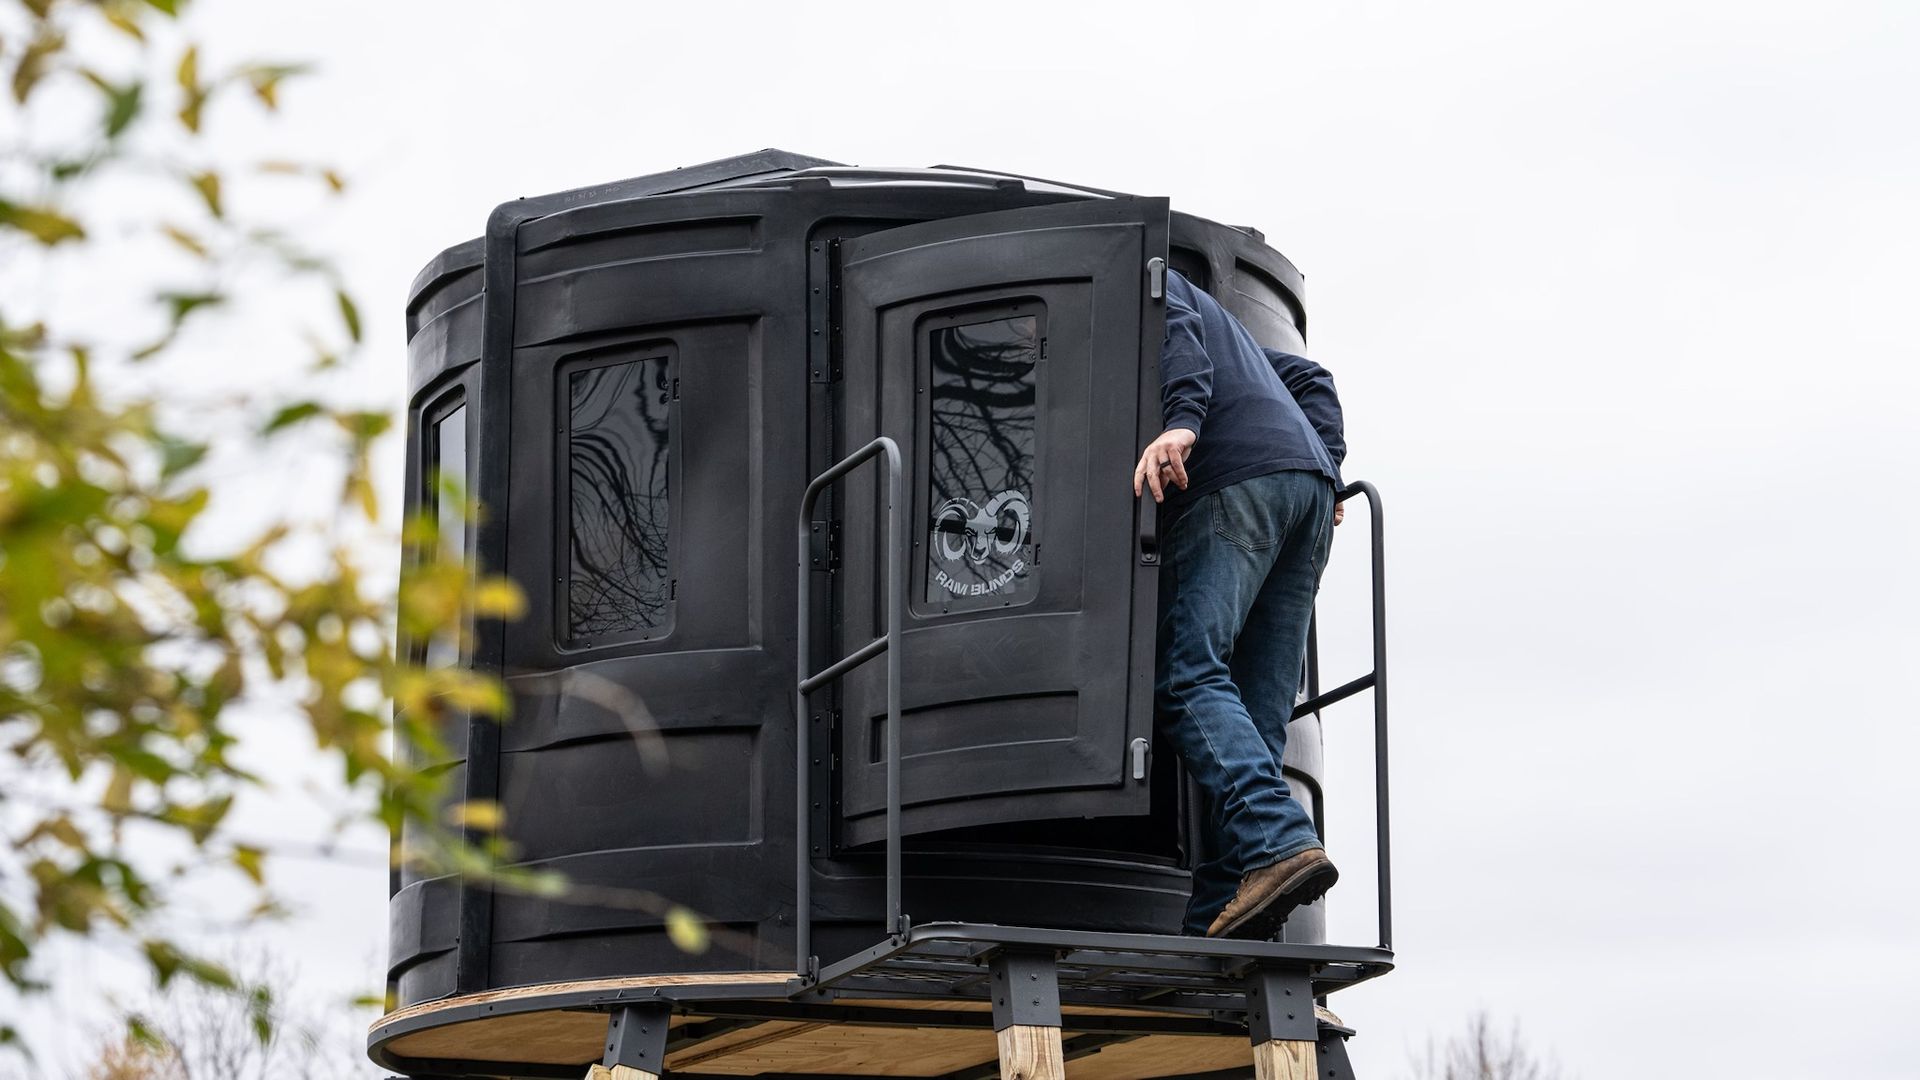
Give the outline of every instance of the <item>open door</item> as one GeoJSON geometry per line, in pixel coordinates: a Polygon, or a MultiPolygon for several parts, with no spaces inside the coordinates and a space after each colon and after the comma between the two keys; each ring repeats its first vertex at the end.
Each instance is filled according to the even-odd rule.
{"type": "MultiPolygon", "coordinates": [[[[1026,820],[1137,815],[1148,811],[1156,573],[1151,550],[1153,506],[1137,507],[1130,476],[1139,448],[1159,424],[1157,359],[1165,328],[1161,281],[1167,251],[1168,205],[1163,199],[1117,198],[1064,203],[939,220],[858,236],[840,246],[844,448],[889,434],[903,447],[908,505],[908,612],[903,632],[902,827],[909,834],[1026,820]]],[[[882,665],[872,663],[844,679],[836,753],[839,842],[859,846],[884,836],[886,719],[882,665]]],[[[865,470],[847,483],[839,605],[845,643],[874,637],[885,602],[878,540],[885,507],[873,473],[865,470]]]]}

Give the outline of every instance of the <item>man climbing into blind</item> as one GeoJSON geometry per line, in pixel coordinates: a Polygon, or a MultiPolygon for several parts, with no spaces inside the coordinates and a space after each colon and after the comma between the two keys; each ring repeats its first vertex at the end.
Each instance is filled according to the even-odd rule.
{"type": "Polygon", "coordinates": [[[1160,507],[1162,545],[1156,683],[1157,722],[1207,796],[1206,821],[1183,932],[1244,939],[1269,939],[1293,909],[1317,900],[1339,877],[1305,809],[1292,795],[1281,771],[1288,723],[1296,699],[1313,601],[1343,509],[1334,501],[1345,447],[1341,409],[1330,374],[1304,357],[1264,348],[1217,302],[1178,273],[1167,272],[1167,331],[1160,358],[1165,431],[1142,452],[1134,474],[1134,494],[1150,493],[1160,507]]]}

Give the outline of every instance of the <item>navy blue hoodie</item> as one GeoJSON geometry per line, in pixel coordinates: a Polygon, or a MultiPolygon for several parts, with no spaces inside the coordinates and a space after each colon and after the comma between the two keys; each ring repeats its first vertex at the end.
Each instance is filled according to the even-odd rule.
{"type": "Polygon", "coordinates": [[[1342,414],[1331,375],[1317,364],[1297,355],[1262,348],[1245,328],[1214,299],[1178,273],[1169,270],[1166,281],[1167,332],[1160,359],[1165,427],[1193,430],[1197,440],[1187,461],[1188,489],[1169,488],[1162,514],[1169,523],[1201,496],[1242,480],[1278,471],[1298,469],[1320,473],[1338,487],[1345,451],[1342,414]]]}

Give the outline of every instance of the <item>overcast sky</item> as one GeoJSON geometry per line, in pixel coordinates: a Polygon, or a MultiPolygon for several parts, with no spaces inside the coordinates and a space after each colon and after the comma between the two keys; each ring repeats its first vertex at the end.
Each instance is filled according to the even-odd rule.
{"type": "MultiPolygon", "coordinates": [[[[478,234],[497,202],[774,146],[860,165],[968,164],[1171,198],[1176,208],[1259,228],[1307,274],[1311,353],[1336,373],[1348,413],[1351,477],[1374,480],[1389,504],[1399,972],[1337,997],[1361,1077],[1391,1077],[1414,1047],[1485,1007],[1584,1076],[1911,1077],[1920,1054],[1920,869],[1915,868],[1920,711],[1915,688],[1920,366],[1913,321],[1920,220],[1920,8],[1911,3],[1660,3],[700,4],[202,0],[197,18],[212,54],[311,57],[323,72],[292,93],[276,143],[339,162],[358,183],[325,229],[370,312],[366,386],[396,409],[404,400],[403,304],[409,279],[437,250],[478,234]]],[[[385,944],[384,869],[371,863],[283,867],[309,914],[274,937],[296,953],[316,993],[373,984],[385,944]]],[[[1366,712],[1329,712],[1331,843],[1348,876],[1333,894],[1335,939],[1372,940],[1366,712]]],[[[1360,662],[1362,535],[1348,524],[1324,596],[1338,661],[1360,662]]]]}

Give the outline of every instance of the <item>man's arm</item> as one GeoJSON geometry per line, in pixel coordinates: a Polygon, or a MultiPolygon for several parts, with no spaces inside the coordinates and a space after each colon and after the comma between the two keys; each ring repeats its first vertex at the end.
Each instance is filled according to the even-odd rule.
{"type": "MultiPolygon", "coordinates": [[[[1166,292],[1166,334],[1160,357],[1163,409],[1166,429],[1185,428],[1198,438],[1209,407],[1212,388],[1212,363],[1205,349],[1200,314],[1181,296],[1178,288],[1168,288],[1166,292]]],[[[1168,273],[1170,284],[1175,275],[1168,273]]]]}
{"type": "Polygon", "coordinates": [[[1160,365],[1165,430],[1145,448],[1136,466],[1133,485],[1136,496],[1150,491],[1156,503],[1163,501],[1168,487],[1187,488],[1189,481],[1184,465],[1204,423],[1211,397],[1212,363],[1206,351],[1200,314],[1182,294],[1190,285],[1176,272],[1168,271],[1166,336],[1161,348],[1160,365]]]}
{"type": "Polygon", "coordinates": [[[1344,437],[1343,415],[1332,377],[1324,368],[1301,356],[1265,348],[1265,354],[1283,383],[1322,440],[1335,466],[1343,462],[1347,449],[1344,437]]]}

